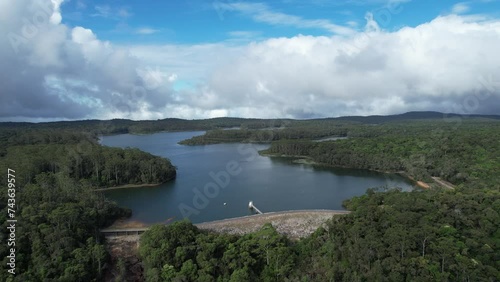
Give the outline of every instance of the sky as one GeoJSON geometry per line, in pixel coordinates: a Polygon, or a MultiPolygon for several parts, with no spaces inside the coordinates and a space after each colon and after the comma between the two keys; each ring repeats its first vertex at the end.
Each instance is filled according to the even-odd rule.
{"type": "Polygon", "coordinates": [[[442,1],[418,0],[281,0],[267,1],[205,0],[165,1],[149,0],[137,1],[115,0],[90,1],[76,0],[0,0],[0,121],[43,121],[126,118],[134,120],[176,118],[194,119],[218,117],[293,118],[297,119],[354,115],[379,115],[396,114],[412,111],[435,111],[464,114],[500,114],[500,0],[442,1]]]}

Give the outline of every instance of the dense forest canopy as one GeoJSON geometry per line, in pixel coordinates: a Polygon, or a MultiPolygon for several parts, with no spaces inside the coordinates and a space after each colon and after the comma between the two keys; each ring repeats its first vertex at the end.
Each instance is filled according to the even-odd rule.
{"type": "Polygon", "coordinates": [[[500,230],[500,192],[492,190],[465,190],[444,192],[436,190],[404,193],[397,190],[381,192],[371,190],[366,195],[348,200],[344,204],[353,213],[334,217],[310,236],[299,241],[293,242],[279,234],[270,224],[263,226],[260,231],[242,236],[207,233],[186,222],[179,222],[169,226],[154,226],[142,236],[140,250],[144,263],[147,281],[338,281],[497,281],[500,277],[500,230]]]}
{"type": "MultiPolygon", "coordinates": [[[[36,175],[30,183],[17,186],[16,195],[16,237],[14,246],[0,244],[0,253],[2,257],[2,264],[7,266],[9,250],[14,247],[16,251],[16,276],[12,276],[4,270],[0,274],[0,281],[92,281],[102,276],[108,257],[104,242],[99,230],[110,224],[116,219],[130,215],[130,211],[124,210],[108,200],[100,193],[96,193],[91,185],[86,181],[79,181],[69,177],[63,173],[43,172],[36,175]]],[[[0,200],[2,229],[0,235],[2,242],[6,242],[9,223],[7,223],[7,193],[2,193],[0,200]]]]}
{"type": "MultiPolygon", "coordinates": [[[[312,235],[299,241],[292,241],[276,232],[271,225],[264,225],[260,231],[242,236],[232,236],[201,231],[186,221],[166,226],[155,226],[142,236],[140,252],[147,281],[500,281],[500,142],[500,118],[496,116],[460,116],[426,112],[384,117],[354,117],[308,120],[276,120],[225,118],[198,120],[169,119],[154,121],[132,121],[128,120],[59,122],[53,123],[0,123],[0,169],[5,172],[8,168],[16,170],[16,217],[19,221],[16,242],[18,275],[0,274],[1,281],[99,281],[110,259],[99,230],[131,212],[107,200],[96,188],[130,184],[160,183],[174,179],[176,175],[175,167],[168,160],[131,148],[123,149],[104,147],[97,142],[101,134],[146,133],[163,131],[206,130],[206,134],[181,142],[187,145],[194,145],[230,142],[263,142],[272,144],[265,154],[306,157],[318,163],[334,166],[401,172],[417,180],[432,181],[432,177],[440,177],[454,184],[457,189],[449,191],[434,189],[410,192],[369,190],[366,195],[345,201],[344,205],[352,214],[335,217],[312,235]],[[342,140],[314,142],[318,139],[334,136],[348,137],[342,140]]],[[[1,193],[0,200],[2,223],[1,240],[5,242],[8,235],[7,222],[7,193],[1,193]]],[[[7,262],[9,247],[4,243],[0,248],[4,266],[7,262]]],[[[0,175],[1,182],[7,184],[6,172],[0,175]]]]}
{"type": "Polygon", "coordinates": [[[49,172],[56,173],[61,172],[69,177],[78,180],[84,179],[97,188],[102,187],[109,187],[127,184],[153,184],[162,183],[174,179],[176,174],[175,168],[168,159],[157,157],[133,148],[125,149],[105,147],[98,144],[96,137],[89,133],[76,132],[67,130],[43,129],[32,129],[25,131],[12,131],[12,135],[1,134],[5,137],[0,140],[3,150],[1,156],[3,161],[1,166],[2,170],[6,170],[8,166],[17,168],[18,172],[17,177],[21,184],[30,183],[38,173],[49,172]]]}
{"type": "Polygon", "coordinates": [[[341,167],[359,168],[383,171],[404,172],[415,179],[432,182],[431,176],[440,177],[457,185],[463,184],[470,188],[479,188],[500,189],[500,154],[500,121],[467,120],[462,122],[461,126],[455,127],[442,121],[423,121],[408,123],[394,123],[368,127],[361,135],[346,134],[351,138],[340,140],[321,142],[314,142],[303,140],[279,140],[272,143],[270,148],[263,153],[283,155],[298,155],[308,157],[319,163],[341,167]]]}
{"type": "Polygon", "coordinates": [[[280,281],[286,277],[292,272],[296,257],[290,241],[282,235],[278,234],[271,224],[264,225],[260,231],[240,237],[236,236],[203,232],[188,222],[177,222],[168,227],[159,225],[153,227],[141,237],[140,253],[145,265],[145,276],[147,281],[215,281],[216,277],[220,281],[280,281]]]}
{"type": "Polygon", "coordinates": [[[0,239],[5,243],[9,235],[7,212],[9,208],[15,210],[16,228],[16,236],[15,245],[1,244],[0,252],[4,266],[9,260],[10,248],[14,247],[16,251],[16,262],[17,276],[12,276],[4,270],[0,275],[0,281],[93,281],[101,278],[108,262],[109,256],[99,229],[110,225],[116,219],[130,216],[130,211],[119,207],[105,198],[96,188],[128,184],[142,184],[161,183],[175,178],[176,172],[170,161],[135,149],[110,148],[99,145],[93,133],[74,131],[67,129],[10,129],[0,130],[0,143],[2,150],[0,157],[1,181],[7,186],[7,169],[13,170],[15,188],[15,204],[7,201],[8,193],[0,193],[0,203],[2,228],[0,239]]]}

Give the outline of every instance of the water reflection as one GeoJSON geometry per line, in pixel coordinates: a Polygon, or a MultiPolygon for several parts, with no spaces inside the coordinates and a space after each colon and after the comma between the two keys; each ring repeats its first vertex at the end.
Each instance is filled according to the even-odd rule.
{"type": "Polygon", "coordinates": [[[107,191],[106,195],[120,204],[131,208],[133,212],[132,220],[148,223],[162,222],[170,218],[177,220],[184,218],[180,207],[192,208],[194,212],[188,218],[195,223],[233,217],[249,215],[248,203],[251,199],[263,212],[299,209],[342,209],[342,201],[357,195],[361,195],[369,188],[386,186],[391,187],[397,186],[407,190],[413,186],[409,181],[397,175],[389,175],[371,171],[334,168],[293,163],[294,159],[259,156],[256,151],[266,149],[270,145],[256,144],[224,144],[200,146],[183,146],[176,143],[204,132],[178,132],[176,133],[160,133],[149,135],[123,135],[102,137],[102,143],[107,146],[128,147],[135,147],[153,154],[169,158],[178,169],[178,176],[176,180],[156,187],[136,188],[107,191]],[[223,187],[215,181],[213,175],[227,171],[227,166],[231,161],[235,163],[240,172],[231,176],[227,185],[223,187]],[[207,184],[213,193],[216,189],[215,184],[220,185],[216,197],[209,197],[204,193],[207,184]]]}

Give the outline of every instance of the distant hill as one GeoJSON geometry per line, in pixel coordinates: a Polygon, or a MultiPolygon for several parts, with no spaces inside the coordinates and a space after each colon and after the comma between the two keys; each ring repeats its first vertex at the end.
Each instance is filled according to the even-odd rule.
{"type": "Polygon", "coordinates": [[[369,124],[379,124],[389,122],[395,122],[409,120],[437,119],[450,118],[479,118],[500,120],[500,115],[472,115],[446,114],[438,112],[424,111],[420,112],[410,112],[394,115],[347,116],[332,118],[308,119],[304,120],[284,119],[263,119],[226,117],[206,119],[192,120],[173,118],[137,121],[126,119],[98,120],[88,120],[66,121],[35,123],[23,122],[0,122],[0,129],[64,129],[86,131],[101,134],[145,133],[149,133],[165,131],[209,130],[227,128],[235,128],[239,127],[249,129],[276,128],[284,126],[293,126],[294,123],[303,125],[309,122],[323,121],[357,122],[369,124]]]}
{"type": "Polygon", "coordinates": [[[414,111],[401,114],[391,115],[385,115],[357,116],[346,116],[335,118],[331,118],[333,119],[351,121],[355,121],[365,123],[383,123],[388,122],[409,120],[430,119],[457,118],[455,117],[466,118],[478,118],[495,119],[500,120],[500,115],[464,115],[452,113],[445,113],[429,111],[414,111]]]}

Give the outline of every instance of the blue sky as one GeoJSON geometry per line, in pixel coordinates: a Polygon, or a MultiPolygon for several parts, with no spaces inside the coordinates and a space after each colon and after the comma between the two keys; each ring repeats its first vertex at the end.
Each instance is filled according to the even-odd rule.
{"type": "Polygon", "coordinates": [[[352,0],[330,1],[322,0],[312,1],[294,0],[272,1],[241,1],[225,0],[207,1],[199,0],[177,1],[89,1],[75,0],[62,4],[63,22],[69,26],[83,26],[93,30],[101,40],[108,40],[118,43],[131,43],[138,42],[154,44],[181,43],[188,44],[214,42],[237,39],[246,40],[259,40],[276,37],[292,37],[298,34],[318,36],[329,36],[334,34],[319,25],[308,27],[304,24],[272,23],[268,21],[256,19],[259,13],[278,14],[297,17],[302,21],[324,20],[330,23],[355,29],[362,30],[364,26],[366,13],[372,13],[381,27],[388,30],[395,30],[405,26],[414,27],[431,20],[438,16],[452,13],[455,6],[462,6],[464,14],[487,14],[497,17],[500,10],[499,1],[469,1],[461,2],[445,0],[435,1],[426,0],[416,1],[389,1],[374,0],[360,1],[352,0]],[[246,8],[237,9],[230,6],[242,3],[247,4],[246,8]]]}
{"type": "Polygon", "coordinates": [[[427,110],[468,114],[499,114],[500,107],[500,0],[451,1],[409,0],[320,0],[242,1],[232,0],[142,1],[20,0],[13,2],[0,0],[0,34],[7,35],[0,38],[0,84],[8,95],[0,96],[0,121],[11,120],[44,121],[94,118],[105,119],[113,118],[152,119],[175,117],[192,119],[225,116],[276,118],[307,118],[349,115],[394,114],[410,111],[427,110]]]}

